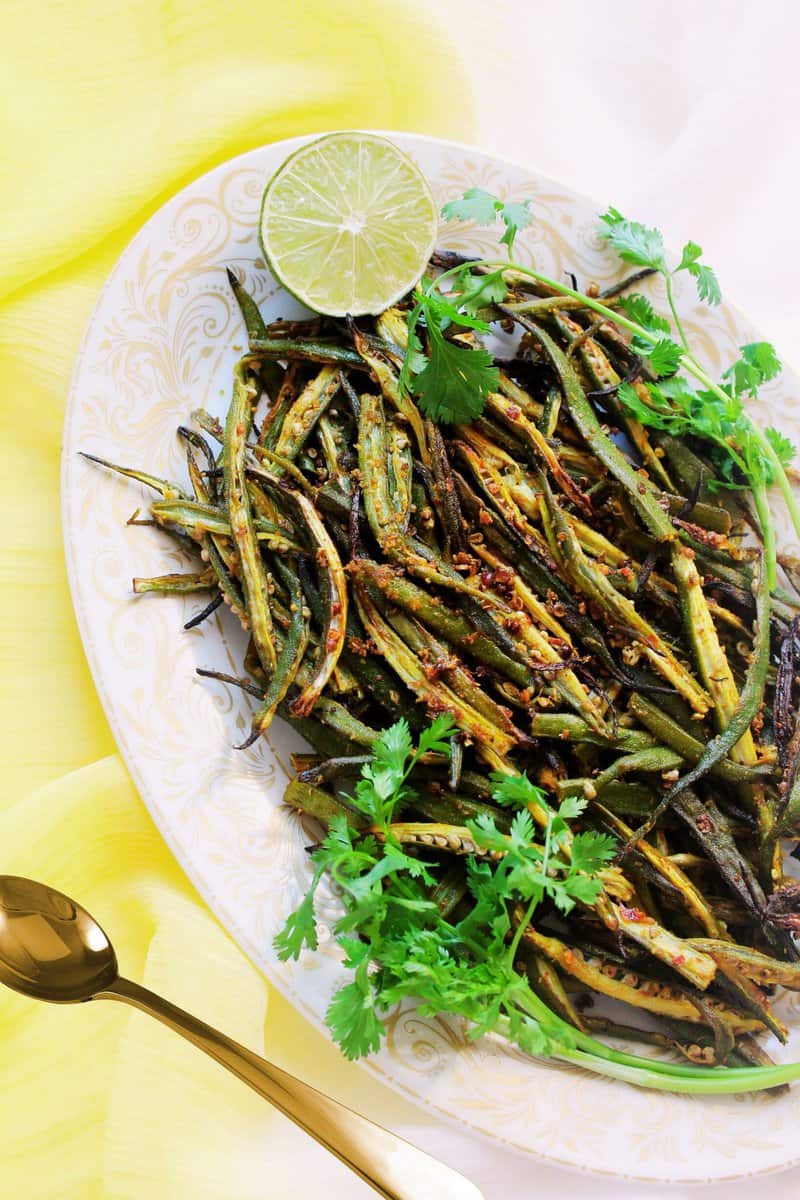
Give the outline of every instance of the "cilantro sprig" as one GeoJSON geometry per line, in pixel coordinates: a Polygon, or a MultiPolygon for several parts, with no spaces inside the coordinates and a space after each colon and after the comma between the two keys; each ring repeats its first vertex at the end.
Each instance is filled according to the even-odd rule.
{"type": "MultiPolygon", "coordinates": [[[[488,332],[489,324],[478,316],[481,309],[503,302],[509,293],[500,268],[488,274],[476,274],[469,264],[447,273],[452,282],[448,294],[443,293],[438,280],[423,278],[416,292],[416,303],[408,318],[408,347],[401,370],[400,385],[416,397],[422,411],[437,423],[469,423],[482,413],[488,394],[498,388],[499,372],[490,353],[481,346],[471,346],[445,337],[446,330],[488,332]],[[420,329],[424,326],[428,344],[423,345],[420,329]]],[[[479,224],[490,224],[499,219],[505,227],[501,239],[510,257],[517,232],[532,222],[531,201],[503,202],[480,188],[472,188],[461,197],[442,206],[444,220],[475,221],[479,224]]]]}
{"type": "Polygon", "coordinates": [[[774,429],[763,430],[754,424],[743,403],[780,372],[780,361],[769,342],[748,343],[718,381],[711,377],[692,349],[674,300],[673,280],[683,272],[693,278],[700,301],[714,306],[720,302],[720,289],[714,270],[702,260],[702,247],[688,240],[676,265],[669,264],[661,232],[625,217],[613,207],[600,217],[599,236],[617,251],[622,260],[654,272],[663,279],[671,319],[657,313],[646,296],[629,294],[612,307],[538,271],[510,259],[516,233],[531,222],[531,203],[507,204],[481,189],[472,189],[443,207],[444,219],[473,220],[483,225],[502,221],[509,261],[479,260],[447,270],[423,284],[409,322],[411,336],[401,375],[402,384],[419,397],[420,407],[435,420],[470,421],[481,413],[488,393],[496,386],[496,375],[485,350],[460,347],[442,335],[450,322],[484,333],[487,327],[476,315],[484,304],[499,304],[507,300],[506,271],[535,280],[557,293],[579,299],[584,306],[630,333],[632,349],[645,360],[652,380],[646,385],[620,387],[619,400],[640,423],[681,435],[694,435],[710,441],[720,487],[750,487],[764,538],[766,570],[771,588],[777,581],[777,548],[766,489],[777,481],[797,534],[800,538],[800,507],[785,471],[795,457],[795,447],[774,429]],[[436,327],[426,355],[415,329],[422,319],[429,328],[436,327]]]}
{"type": "Polygon", "coordinates": [[[491,354],[481,347],[472,348],[457,344],[444,336],[444,331],[453,324],[463,330],[488,330],[488,324],[474,316],[474,291],[470,292],[469,300],[460,305],[437,292],[434,282],[426,280],[417,292],[417,300],[408,320],[408,348],[400,373],[400,385],[417,397],[421,411],[438,423],[468,423],[477,417],[483,409],[487,395],[498,387],[499,373],[491,354]],[[422,320],[427,331],[427,348],[423,349],[418,329],[422,320]]]}
{"type": "Polygon", "coordinates": [[[504,202],[485,190],[478,188],[471,188],[461,197],[445,204],[441,210],[444,221],[474,221],[479,225],[491,225],[499,217],[506,229],[499,241],[508,247],[508,254],[510,258],[517,233],[531,224],[533,219],[531,199],[524,199],[520,202],[504,202]]]}
{"type": "Polygon", "coordinates": [[[326,871],[339,887],[344,909],[333,930],[352,978],[332,998],[326,1018],[333,1036],[350,1059],[377,1050],[384,1035],[381,1015],[401,999],[416,998],[424,1014],[451,1013],[467,1019],[474,1037],[501,1026],[533,1053],[550,1053],[558,1032],[560,1046],[565,1040],[547,1009],[542,1013],[526,981],[513,967],[520,938],[537,907],[546,897],[565,915],[578,903],[593,905],[603,888],[597,873],[614,857],[615,839],[592,829],[573,834],[569,823],[582,814],[587,801],[569,797],[555,810],[547,809],[543,794],[525,775],[493,776],[493,797],[498,804],[516,809],[507,833],[486,813],[466,826],[479,853],[468,861],[467,875],[472,904],[469,914],[454,923],[444,919],[431,898],[437,867],[404,850],[391,828],[394,819],[414,798],[410,777],[421,756],[431,751],[446,755],[454,728],[448,716],[439,716],[414,745],[405,719],[397,722],[378,737],[350,801],[370,825],[367,833],[353,831],[343,814],[333,818],[323,844],[313,853],[314,874],[309,891],[274,942],[280,959],[297,958],[304,947],[318,946],[314,896],[326,871]],[[548,810],[547,827],[539,834],[528,809],[531,804],[548,810]],[[525,910],[514,928],[514,909],[525,910]]]}
{"type": "Polygon", "coordinates": [[[608,1047],[553,1013],[515,966],[523,933],[545,897],[563,914],[577,904],[593,905],[601,893],[600,873],[616,852],[615,839],[590,828],[575,832],[569,823],[584,816],[586,800],[567,797],[557,809],[549,808],[544,794],[525,775],[505,774],[491,777],[494,803],[515,810],[507,832],[487,813],[467,826],[478,852],[466,861],[470,908],[461,919],[445,920],[432,897],[439,867],[405,851],[393,833],[393,820],[414,797],[411,774],[426,750],[446,754],[454,728],[449,717],[440,716],[415,744],[403,719],[379,735],[350,802],[373,827],[362,833],[351,828],[344,813],[332,819],[322,845],[313,853],[314,874],[309,891],[274,942],[279,958],[285,961],[317,946],[315,895],[323,874],[328,871],[338,886],[342,912],[332,929],[350,979],[334,993],[325,1016],[333,1037],[349,1059],[378,1051],[385,1037],[384,1016],[393,1005],[414,998],[422,1015],[452,1014],[465,1019],[472,1039],[494,1031],[512,1040],[527,1054],[557,1058],[644,1087],[683,1092],[734,1092],[778,1085],[800,1075],[800,1065],[719,1069],[647,1059],[608,1047]],[[543,830],[535,828],[531,813],[546,814],[543,830]]]}
{"type": "Polygon", "coordinates": [[[627,296],[621,305],[632,333],[632,348],[643,355],[657,380],[643,389],[624,384],[617,396],[628,412],[644,425],[666,430],[675,436],[694,435],[705,439],[712,444],[711,457],[719,475],[711,486],[732,488],[751,487],[764,537],[770,587],[776,582],[776,551],[774,529],[765,489],[778,481],[796,528],[800,534],[800,509],[784,471],[796,454],[791,442],[773,428],[762,430],[754,424],[742,401],[756,396],[760,387],[778,375],[782,366],[773,347],[765,341],[740,346],[741,354],[723,373],[720,382],[712,380],[693,351],[675,303],[672,280],[683,271],[693,277],[700,300],[716,306],[722,298],[715,272],[700,260],[703,250],[695,242],[687,241],[677,266],[669,268],[660,231],[628,219],[611,207],[601,217],[599,235],[627,262],[648,268],[662,277],[679,345],[673,339],[673,325],[665,318],[657,315],[644,296],[627,296]]]}
{"type": "MultiPolygon", "coordinates": [[[[685,272],[692,276],[695,282],[699,298],[710,305],[718,305],[721,301],[721,292],[715,273],[711,267],[698,261],[703,252],[701,247],[692,241],[685,243],[679,263],[672,269],[668,267],[662,233],[658,230],[625,218],[616,208],[610,207],[600,218],[601,225],[600,234],[617,252],[622,261],[648,268],[663,276],[668,283],[678,274],[685,272]]],[[[676,324],[680,330],[680,322],[673,308],[676,324]]]]}

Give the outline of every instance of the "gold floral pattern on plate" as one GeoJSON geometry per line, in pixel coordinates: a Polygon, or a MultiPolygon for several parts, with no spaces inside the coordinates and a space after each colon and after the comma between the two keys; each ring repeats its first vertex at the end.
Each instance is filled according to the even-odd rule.
{"type": "MultiPolygon", "coordinates": [[[[307,830],[280,802],[290,751],[301,743],[280,721],[259,744],[243,754],[231,748],[250,726],[248,698],[230,687],[197,679],[197,665],[239,673],[245,638],[224,611],[187,634],[181,627],[203,599],[131,596],[129,578],[187,568],[187,560],[162,533],[125,524],[136,508],[148,504],[140,486],[97,469],[78,456],[79,450],[182,479],[182,455],[174,431],[199,406],[221,416],[226,407],[233,363],[245,345],[245,335],[225,278],[226,265],[240,270],[269,318],[299,314],[297,303],[279,290],[258,256],[257,219],[263,184],[302,138],[253,151],[203,176],[170,201],[146,224],[119,260],[97,300],[76,363],[64,428],[62,501],[65,548],[75,609],[93,676],[121,752],[146,803],[176,857],[222,922],[262,971],[318,1026],[342,973],[326,923],[335,918],[335,896],[323,896],[320,951],[292,965],[276,962],[271,940],[308,885],[307,830]]],[[[405,1005],[389,1015],[386,1047],[366,1066],[402,1093],[469,1129],[528,1155],[598,1173],[665,1181],[730,1179],[786,1167],[798,1160],[799,1087],[782,1098],[688,1098],[639,1091],[577,1070],[531,1060],[494,1038],[471,1043],[456,1022],[422,1017],[405,1005]]],[[[619,266],[594,235],[597,206],[546,178],[468,147],[416,136],[392,134],[425,171],[440,203],[477,184],[510,199],[533,198],[535,221],[517,240],[517,256],[558,277],[572,270],[582,284],[606,285],[619,276],[619,266]]],[[[730,304],[710,311],[683,285],[677,300],[707,365],[717,373],[755,333],[730,304]]],[[[797,380],[787,373],[763,390],[754,415],[798,439],[797,380]]],[[[495,232],[451,226],[442,233],[441,245],[495,257],[500,252],[495,232]]],[[[796,1033],[778,1058],[800,1054],[800,1006],[787,998],[782,1014],[796,1033]]],[[[776,503],[778,535],[786,552],[799,553],[780,501],[776,503]]]]}

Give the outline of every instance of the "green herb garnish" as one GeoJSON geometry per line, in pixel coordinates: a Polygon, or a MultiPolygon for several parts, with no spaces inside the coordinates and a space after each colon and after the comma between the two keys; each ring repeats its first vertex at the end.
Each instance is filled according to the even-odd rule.
{"type": "Polygon", "coordinates": [[[309,892],[274,942],[280,958],[297,958],[303,947],[317,948],[314,894],[325,871],[340,887],[344,911],[333,929],[353,978],[334,995],[326,1017],[333,1036],[350,1059],[377,1050],[384,1033],[380,1015],[402,998],[418,998],[424,1012],[459,1014],[472,1024],[472,1037],[496,1028],[502,1017],[512,1036],[533,1053],[549,1053],[553,1033],[529,1011],[539,1003],[513,965],[520,938],[534,910],[547,897],[565,915],[579,902],[593,905],[603,888],[597,873],[614,857],[615,839],[592,829],[572,835],[569,824],[586,806],[585,799],[569,798],[551,812],[539,841],[527,805],[545,806],[544,794],[524,775],[493,776],[493,800],[516,811],[507,834],[486,813],[465,826],[479,853],[469,860],[468,877],[473,903],[470,914],[454,924],[444,919],[431,897],[436,867],[403,849],[391,822],[414,798],[409,778],[423,753],[448,754],[453,726],[449,716],[439,716],[413,746],[408,724],[402,719],[379,736],[350,802],[370,824],[365,834],[351,829],[344,816],[334,817],[322,845],[313,854],[315,872],[309,892]],[[512,922],[515,905],[524,913],[521,921],[512,922]]]}
{"type": "MultiPolygon", "coordinates": [[[[420,409],[438,423],[470,422],[481,414],[488,394],[497,389],[499,374],[488,351],[454,342],[443,336],[450,324],[465,330],[488,331],[490,325],[478,317],[479,309],[503,302],[508,294],[501,267],[490,274],[474,273],[468,265],[456,269],[451,292],[445,297],[436,280],[424,279],[417,291],[417,302],[409,317],[409,341],[400,379],[401,385],[418,398],[420,409]],[[423,349],[418,329],[421,318],[427,330],[427,350],[423,349]]],[[[503,202],[482,189],[472,188],[461,198],[444,205],[442,215],[445,220],[474,220],[479,224],[490,224],[499,218],[505,227],[500,242],[506,245],[510,257],[517,232],[532,223],[531,201],[503,202]]]]}
{"type": "Polygon", "coordinates": [[[303,948],[317,949],[314,895],[325,871],[338,884],[343,912],[332,928],[351,979],[334,993],[325,1016],[333,1038],[350,1060],[378,1051],[385,1037],[384,1016],[398,1002],[415,999],[423,1016],[450,1014],[466,1020],[470,1039],[495,1031],[531,1055],[557,1058],[644,1087],[682,1092],[732,1092],[776,1085],[797,1075],[798,1065],[713,1069],[649,1059],[615,1050],[566,1022],[545,1004],[516,962],[522,938],[537,908],[547,897],[563,916],[579,903],[591,907],[602,893],[600,874],[616,853],[616,839],[590,828],[575,834],[569,822],[581,818],[587,804],[583,798],[567,797],[556,811],[548,807],[544,793],[523,774],[492,775],[494,803],[516,810],[507,833],[487,814],[467,824],[466,833],[477,851],[466,861],[470,903],[461,919],[446,920],[432,898],[439,867],[403,849],[394,820],[415,795],[409,778],[424,752],[448,753],[454,727],[449,716],[439,716],[414,746],[407,723],[402,719],[378,736],[350,803],[370,825],[365,831],[353,830],[344,814],[332,816],[326,837],[312,855],[315,870],[310,889],[273,943],[280,959],[298,958],[303,948]],[[529,808],[546,815],[542,828],[536,830],[529,808]]]}
{"type": "MultiPolygon", "coordinates": [[[[645,391],[629,384],[619,387],[619,400],[640,423],[682,436],[690,435],[708,439],[719,475],[717,486],[751,488],[765,543],[766,568],[771,587],[777,582],[777,557],[774,528],[766,490],[775,481],[780,487],[796,530],[800,537],[800,507],[785,472],[796,452],[790,441],[773,429],[762,430],[754,424],[742,402],[780,372],[780,361],[769,342],[752,343],[741,347],[741,357],[728,367],[719,382],[712,379],[692,350],[674,302],[673,278],[686,271],[694,280],[700,300],[714,306],[722,297],[716,275],[701,259],[702,247],[687,241],[677,265],[669,267],[661,232],[626,218],[613,207],[601,216],[599,234],[625,261],[652,271],[663,278],[672,321],[657,313],[643,295],[628,295],[615,308],[520,263],[482,260],[445,271],[434,281],[427,280],[409,322],[411,336],[401,376],[402,383],[419,397],[420,407],[435,420],[469,422],[482,412],[487,394],[496,387],[496,373],[487,355],[479,348],[456,348],[440,332],[451,321],[480,332],[489,327],[474,316],[482,302],[502,305],[505,271],[536,280],[563,295],[580,299],[587,308],[630,332],[632,349],[644,359],[655,382],[648,383],[645,391]],[[428,357],[420,358],[421,344],[413,330],[423,313],[429,328],[435,327],[428,357]],[[437,308],[447,286],[446,315],[437,308]],[[489,276],[478,273],[485,268],[493,269],[489,276]],[[489,290],[481,293],[481,281],[489,290]]],[[[509,205],[481,189],[471,189],[461,199],[448,202],[441,211],[445,219],[470,219],[486,225],[500,219],[505,227],[502,240],[511,251],[517,231],[531,222],[530,202],[509,205]]]]}

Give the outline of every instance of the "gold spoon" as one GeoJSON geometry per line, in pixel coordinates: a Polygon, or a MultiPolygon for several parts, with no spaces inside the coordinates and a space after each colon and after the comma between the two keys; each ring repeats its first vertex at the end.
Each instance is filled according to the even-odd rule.
{"type": "Polygon", "coordinates": [[[28,996],[56,1003],[73,1003],[101,999],[122,1001],[149,1014],[185,1038],[255,1090],[340,1159],[387,1200],[484,1200],[478,1188],[453,1169],[271,1064],[209,1026],[141,986],[119,976],[115,952],[104,931],[85,910],[64,895],[40,883],[20,877],[0,876],[0,982],[28,996]]]}

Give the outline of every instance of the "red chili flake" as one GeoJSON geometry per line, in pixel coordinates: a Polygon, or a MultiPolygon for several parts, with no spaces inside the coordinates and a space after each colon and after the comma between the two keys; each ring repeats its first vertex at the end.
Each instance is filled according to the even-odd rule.
{"type": "Polygon", "coordinates": [[[653,923],[651,918],[644,912],[637,908],[628,908],[621,904],[619,910],[624,919],[638,923],[653,923]]]}

